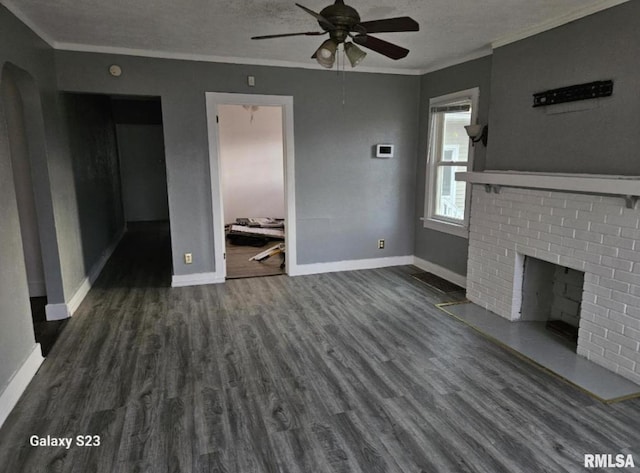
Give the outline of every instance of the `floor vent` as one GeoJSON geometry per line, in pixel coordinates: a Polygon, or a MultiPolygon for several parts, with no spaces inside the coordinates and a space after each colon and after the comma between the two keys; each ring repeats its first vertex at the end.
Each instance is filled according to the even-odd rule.
{"type": "Polygon", "coordinates": [[[436,275],[428,272],[420,272],[412,275],[412,277],[427,285],[433,289],[440,292],[444,293],[448,293],[464,291],[463,288],[444,279],[443,279],[436,275]]]}

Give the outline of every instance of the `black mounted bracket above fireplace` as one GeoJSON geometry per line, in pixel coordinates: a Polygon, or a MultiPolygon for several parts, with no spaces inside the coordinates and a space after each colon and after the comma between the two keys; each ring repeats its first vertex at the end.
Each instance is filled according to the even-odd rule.
{"type": "Polygon", "coordinates": [[[613,80],[607,80],[605,81],[599,81],[549,90],[533,94],[533,108],[557,104],[611,96],[613,92],[613,80]]]}

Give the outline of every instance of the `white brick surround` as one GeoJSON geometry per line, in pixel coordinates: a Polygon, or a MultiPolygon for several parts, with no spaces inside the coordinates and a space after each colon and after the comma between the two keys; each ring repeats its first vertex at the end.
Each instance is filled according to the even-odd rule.
{"type": "Polygon", "coordinates": [[[505,318],[516,320],[520,317],[523,262],[525,255],[584,272],[584,288],[582,296],[579,337],[577,350],[579,354],[639,384],[640,378],[640,210],[627,209],[623,198],[617,197],[502,187],[499,194],[485,192],[485,186],[476,184],[473,188],[471,212],[467,282],[467,297],[473,302],[505,318]]]}

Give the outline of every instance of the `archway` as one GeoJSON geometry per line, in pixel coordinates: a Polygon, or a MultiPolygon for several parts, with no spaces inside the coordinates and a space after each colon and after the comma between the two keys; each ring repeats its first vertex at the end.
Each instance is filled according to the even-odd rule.
{"type": "MultiPolygon", "coordinates": [[[[39,91],[33,77],[25,71],[10,63],[5,63],[0,78],[0,102],[3,110],[5,129],[10,159],[11,176],[10,180],[15,193],[29,294],[32,304],[41,305],[44,311],[46,305],[46,319],[59,319],[68,317],[63,291],[62,278],[55,227],[47,158],[47,152],[44,123],[39,91]]],[[[42,349],[46,351],[45,343],[42,349]]]]}

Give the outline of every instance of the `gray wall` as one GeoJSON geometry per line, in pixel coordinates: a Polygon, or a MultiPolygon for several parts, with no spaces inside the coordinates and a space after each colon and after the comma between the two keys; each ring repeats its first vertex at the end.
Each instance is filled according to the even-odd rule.
{"type": "Polygon", "coordinates": [[[4,390],[14,373],[22,364],[35,346],[33,327],[31,323],[28,288],[16,199],[7,131],[5,123],[4,104],[0,104],[0,223],[0,292],[0,393],[4,390]]]}
{"type": "Polygon", "coordinates": [[[122,185],[122,197],[125,217],[126,221],[147,221],[168,220],[169,214],[167,195],[167,182],[163,130],[162,125],[130,124],[119,124],[116,126],[122,185]]]}
{"type": "Polygon", "coordinates": [[[418,113],[419,77],[375,74],[346,73],[345,81],[333,71],[326,71],[208,63],[98,54],[56,51],[59,88],[67,91],[160,96],[162,100],[174,271],[177,275],[214,271],[215,266],[205,96],[205,91],[285,95],[294,96],[294,107],[298,262],[302,264],[374,257],[408,255],[413,253],[414,197],[418,113]],[[396,144],[396,158],[389,160],[371,159],[373,144],[389,142],[396,144]],[[108,66],[114,62],[122,66],[123,74],[119,79],[108,76],[108,66]],[[193,252],[195,263],[185,266],[180,255],[186,252],[193,252]],[[247,86],[246,75],[255,75],[257,84],[253,89],[247,86]],[[377,238],[387,239],[387,249],[376,250],[377,238]],[[342,104],[342,86],[346,89],[346,104],[342,104]]]}
{"type": "Polygon", "coordinates": [[[169,214],[167,192],[167,182],[161,102],[159,98],[114,97],[111,102],[113,115],[116,125],[116,129],[122,186],[122,197],[125,217],[125,221],[141,221],[168,220],[169,214]]]}
{"type": "MultiPolygon", "coordinates": [[[[640,147],[640,93],[640,64],[636,57],[640,47],[640,31],[637,27],[637,19],[640,15],[640,1],[632,1],[546,32],[497,49],[490,56],[422,76],[421,93],[420,138],[416,194],[416,218],[423,216],[429,98],[476,86],[480,87],[479,123],[490,123],[489,147],[476,146],[474,170],[509,170],[640,175],[640,160],[632,159],[640,147]],[[556,113],[560,107],[532,108],[533,93],[563,86],[613,78],[615,84],[613,97],[571,105],[568,109],[588,106],[586,110],[556,113]]],[[[467,240],[429,229],[416,222],[415,255],[460,274],[466,274],[467,240]]]]}
{"type": "Polygon", "coordinates": [[[82,94],[64,94],[63,103],[69,137],[70,150],[77,204],[83,264],[85,275],[89,272],[124,226],[121,191],[120,173],[118,161],[115,126],[111,113],[111,102],[107,96],[82,94]]]}
{"type": "MultiPolygon", "coordinates": [[[[22,365],[35,346],[34,335],[29,306],[27,281],[11,162],[9,139],[4,111],[5,104],[0,101],[0,310],[0,392],[4,390],[13,375],[22,365]]],[[[49,98],[54,85],[52,51],[38,38],[2,7],[0,7],[0,80],[4,80],[8,74],[13,74],[17,69],[14,65],[28,71],[38,78],[43,88],[43,97],[49,98]]],[[[23,101],[25,116],[32,103],[32,96],[23,101]]],[[[62,296],[61,284],[57,288],[58,296],[62,296]]],[[[39,176],[34,176],[34,180],[39,180],[39,176]]],[[[18,87],[26,85],[22,82],[18,87]]]]}
{"type": "Polygon", "coordinates": [[[7,68],[17,77],[25,110],[25,118],[30,147],[30,153],[44,262],[48,304],[61,304],[70,299],[81,284],[89,269],[86,264],[84,246],[93,244],[83,238],[73,165],[70,153],[63,99],[57,88],[53,50],[5,8],[0,5],[0,67],[7,68]]]}
{"type": "Polygon", "coordinates": [[[29,153],[29,146],[24,109],[19,88],[11,74],[5,74],[0,84],[0,91],[4,108],[14,181],[26,270],[30,297],[46,296],[45,279],[38,225],[34,190],[29,153]]]}
{"type": "MultiPolygon", "coordinates": [[[[85,256],[86,234],[83,239],[73,163],[70,155],[62,99],[56,85],[54,53],[51,48],[2,6],[0,6],[0,63],[1,79],[11,76],[18,88],[23,107],[25,124],[38,218],[48,300],[48,304],[62,304],[70,299],[86,275],[85,256]]],[[[35,345],[29,304],[20,228],[17,212],[15,186],[10,162],[11,158],[3,106],[0,102],[0,222],[0,341],[0,390],[4,389],[12,376],[21,366],[35,345]]],[[[95,245],[92,251],[97,252],[95,245]]]]}
{"type": "Polygon", "coordinates": [[[640,1],[635,0],[546,32],[497,49],[494,53],[492,86],[491,121],[486,169],[640,175],[640,161],[635,157],[640,146],[640,62],[637,55],[640,50],[640,29],[637,22],[640,17],[640,1]],[[532,93],[560,87],[606,79],[615,80],[613,97],[579,103],[594,108],[571,113],[547,114],[560,106],[532,108],[532,93]]]}
{"type": "MultiPolygon", "coordinates": [[[[431,98],[479,86],[479,100],[478,123],[486,124],[488,120],[490,97],[492,56],[485,57],[424,75],[421,79],[420,112],[420,134],[415,199],[415,255],[423,259],[462,275],[466,274],[468,240],[424,227],[419,220],[424,214],[427,149],[429,124],[429,102],[431,98]]],[[[486,157],[486,149],[481,144],[475,146],[474,157],[474,170],[480,171],[484,169],[486,157]]]]}

